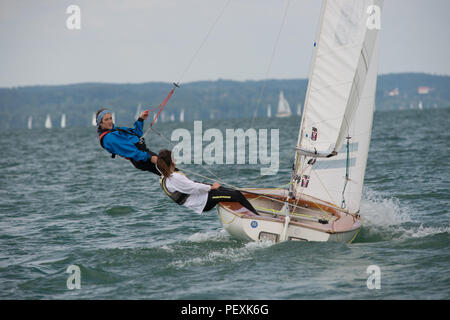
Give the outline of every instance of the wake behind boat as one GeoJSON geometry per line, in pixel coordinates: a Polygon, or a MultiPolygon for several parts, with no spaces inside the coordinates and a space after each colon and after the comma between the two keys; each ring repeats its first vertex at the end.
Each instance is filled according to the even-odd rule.
{"type": "Polygon", "coordinates": [[[319,30],[314,55],[297,142],[293,170],[288,189],[241,189],[244,195],[257,210],[261,216],[254,215],[236,203],[221,203],[218,207],[218,214],[224,228],[235,238],[254,241],[268,239],[276,242],[290,240],[352,242],[362,227],[359,211],[366,165],[371,135],[378,65],[379,28],[373,26],[381,12],[382,0],[359,0],[357,1],[325,1],[322,10],[319,30]]]}

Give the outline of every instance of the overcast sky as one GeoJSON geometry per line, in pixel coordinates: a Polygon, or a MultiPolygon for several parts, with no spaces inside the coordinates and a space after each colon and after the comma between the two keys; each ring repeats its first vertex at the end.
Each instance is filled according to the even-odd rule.
{"type": "MultiPolygon", "coordinates": [[[[0,87],[91,82],[134,83],[157,81],[171,82],[178,81],[185,70],[182,82],[223,79],[245,80],[308,78],[311,56],[321,7],[321,0],[290,0],[288,11],[271,67],[267,73],[269,63],[288,0],[218,0],[0,0],[0,87]],[[65,26],[70,14],[66,14],[66,8],[74,4],[81,8],[81,30],[70,30],[65,26]],[[227,2],[228,3],[218,23],[190,65],[192,59],[227,2]]],[[[382,16],[379,74],[398,72],[421,72],[450,75],[449,0],[385,0],[382,16]]]]}

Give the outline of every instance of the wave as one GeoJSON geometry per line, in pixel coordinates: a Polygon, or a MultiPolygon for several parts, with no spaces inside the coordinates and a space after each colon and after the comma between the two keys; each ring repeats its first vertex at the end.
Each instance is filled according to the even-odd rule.
{"type": "Polygon", "coordinates": [[[419,215],[406,205],[396,198],[370,189],[366,187],[364,191],[363,199],[361,203],[361,214],[363,225],[362,232],[355,242],[372,242],[396,240],[404,240],[427,237],[442,233],[450,233],[450,226],[446,225],[440,225],[436,226],[436,222],[429,223],[425,221],[425,217],[418,219],[419,215]]]}
{"type": "Polygon", "coordinates": [[[223,229],[219,230],[218,230],[203,232],[199,232],[195,233],[190,236],[189,236],[187,240],[191,242],[197,242],[214,241],[219,240],[217,241],[230,240],[231,238],[227,232],[223,229]]]}
{"type": "Polygon", "coordinates": [[[365,188],[363,198],[361,202],[361,206],[360,213],[363,220],[363,224],[367,226],[385,226],[398,225],[403,223],[412,222],[411,212],[408,207],[401,204],[399,200],[393,197],[387,197],[376,192],[368,188],[365,188]]]}
{"type": "MultiPolygon", "coordinates": [[[[231,262],[235,262],[254,259],[255,253],[256,255],[259,250],[268,248],[276,244],[270,241],[250,242],[245,243],[234,241],[234,246],[227,245],[226,247],[219,248],[204,247],[192,254],[197,255],[197,256],[184,259],[179,259],[172,262],[169,265],[178,269],[184,268],[188,266],[199,265],[209,265],[217,263],[231,262]]],[[[201,234],[196,234],[190,237],[190,241],[195,242],[222,240],[232,240],[229,236],[224,234],[225,230],[218,232],[208,232],[201,234]]]]}

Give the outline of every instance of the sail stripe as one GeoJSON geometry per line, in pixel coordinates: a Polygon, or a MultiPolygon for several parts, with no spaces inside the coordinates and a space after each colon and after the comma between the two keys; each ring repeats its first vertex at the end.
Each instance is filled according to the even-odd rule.
{"type": "MultiPolygon", "coordinates": [[[[347,159],[342,159],[338,160],[318,160],[314,165],[314,169],[316,170],[331,169],[339,169],[346,168],[347,164],[347,159]]],[[[356,162],[357,160],[354,156],[353,158],[349,158],[349,162],[348,167],[352,167],[356,166],[356,162]]]]}

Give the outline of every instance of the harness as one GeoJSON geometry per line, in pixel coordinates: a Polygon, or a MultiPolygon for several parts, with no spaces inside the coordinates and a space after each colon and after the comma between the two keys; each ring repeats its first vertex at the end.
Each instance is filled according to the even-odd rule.
{"type": "MultiPolygon", "coordinates": [[[[102,148],[106,150],[104,147],[103,142],[103,138],[109,133],[115,131],[123,132],[129,134],[135,135],[139,138],[139,142],[135,143],[135,146],[140,150],[144,151],[149,152],[149,150],[146,145],[145,143],[145,139],[142,137],[133,132],[118,128],[110,130],[107,130],[103,132],[99,135],[99,142],[102,148]]],[[[110,158],[115,158],[116,154],[112,154],[110,158]]],[[[130,158],[123,158],[130,160],[130,158]]]]}
{"type": "MultiPolygon", "coordinates": [[[[186,201],[189,196],[189,194],[183,193],[178,191],[172,192],[169,191],[166,186],[166,177],[162,177],[164,178],[160,178],[159,180],[161,187],[166,194],[176,203],[180,205],[183,205],[186,201]]],[[[182,172],[178,171],[176,172],[183,174],[182,172]]]]}

